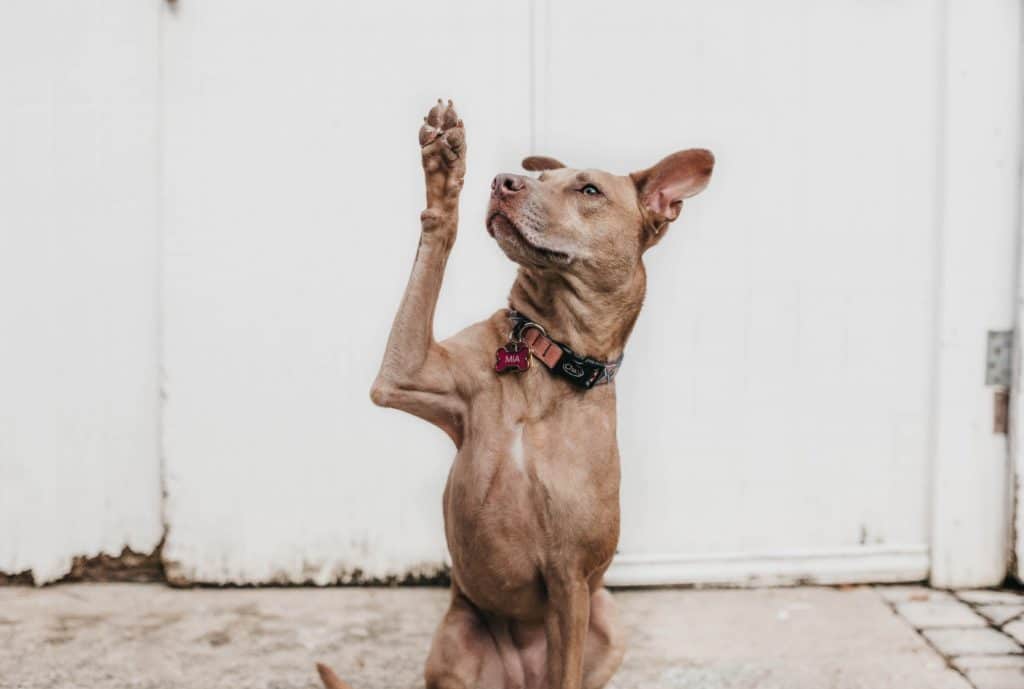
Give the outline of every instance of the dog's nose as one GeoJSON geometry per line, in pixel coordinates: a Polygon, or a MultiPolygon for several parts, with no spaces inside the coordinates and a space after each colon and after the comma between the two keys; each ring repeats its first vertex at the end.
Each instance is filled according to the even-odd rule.
{"type": "Polygon", "coordinates": [[[509,174],[499,174],[494,179],[491,186],[492,192],[492,197],[498,198],[510,196],[522,190],[526,185],[526,179],[523,175],[509,174]]]}

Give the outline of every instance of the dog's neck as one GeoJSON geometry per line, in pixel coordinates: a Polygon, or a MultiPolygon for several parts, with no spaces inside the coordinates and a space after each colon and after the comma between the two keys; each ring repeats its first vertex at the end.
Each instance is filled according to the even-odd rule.
{"type": "Polygon", "coordinates": [[[641,265],[625,283],[611,288],[595,288],[575,276],[557,272],[520,267],[509,297],[510,307],[544,327],[550,337],[568,346],[579,355],[605,361],[613,361],[621,355],[642,306],[647,279],[641,265]]]}

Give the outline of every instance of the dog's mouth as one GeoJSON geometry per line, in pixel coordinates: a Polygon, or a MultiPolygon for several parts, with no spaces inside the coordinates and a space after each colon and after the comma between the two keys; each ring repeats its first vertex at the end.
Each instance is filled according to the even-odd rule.
{"type": "Polygon", "coordinates": [[[545,258],[562,263],[569,263],[569,257],[566,253],[542,247],[529,240],[524,232],[506,215],[500,211],[494,211],[488,218],[486,225],[489,234],[500,242],[511,242],[523,248],[527,251],[545,258]]]}

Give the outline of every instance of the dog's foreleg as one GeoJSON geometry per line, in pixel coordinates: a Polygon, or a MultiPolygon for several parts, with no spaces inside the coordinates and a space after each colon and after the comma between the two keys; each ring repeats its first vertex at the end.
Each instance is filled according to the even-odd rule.
{"type": "Polygon", "coordinates": [[[420,417],[442,428],[457,445],[461,444],[464,412],[464,405],[457,391],[449,352],[435,340],[433,332],[434,314],[447,260],[456,236],[458,221],[458,201],[464,178],[466,145],[463,126],[450,102],[447,106],[440,102],[429,113],[419,135],[426,186],[427,207],[421,215],[421,229],[419,245],[411,275],[392,327],[380,371],[371,390],[371,397],[376,404],[400,409],[420,417]]]}
{"type": "Polygon", "coordinates": [[[553,689],[582,689],[584,650],[589,625],[590,611],[590,590],[584,577],[557,576],[544,578],[548,588],[549,606],[545,626],[548,643],[548,665],[549,687],[553,689]]]}

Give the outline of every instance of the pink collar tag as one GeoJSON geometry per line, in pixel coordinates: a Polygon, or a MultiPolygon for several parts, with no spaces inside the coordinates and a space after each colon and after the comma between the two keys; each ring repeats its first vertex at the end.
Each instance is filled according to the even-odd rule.
{"type": "Polygon", "coordinates": [[[530,367],[531,361],[531,355],[528,346],[522,342],[510,341],[504,347],[500,348],[496,351],[496,358],[495,371],[499,373],[508,371],[521,372],[527,371],[530,367]]]}

